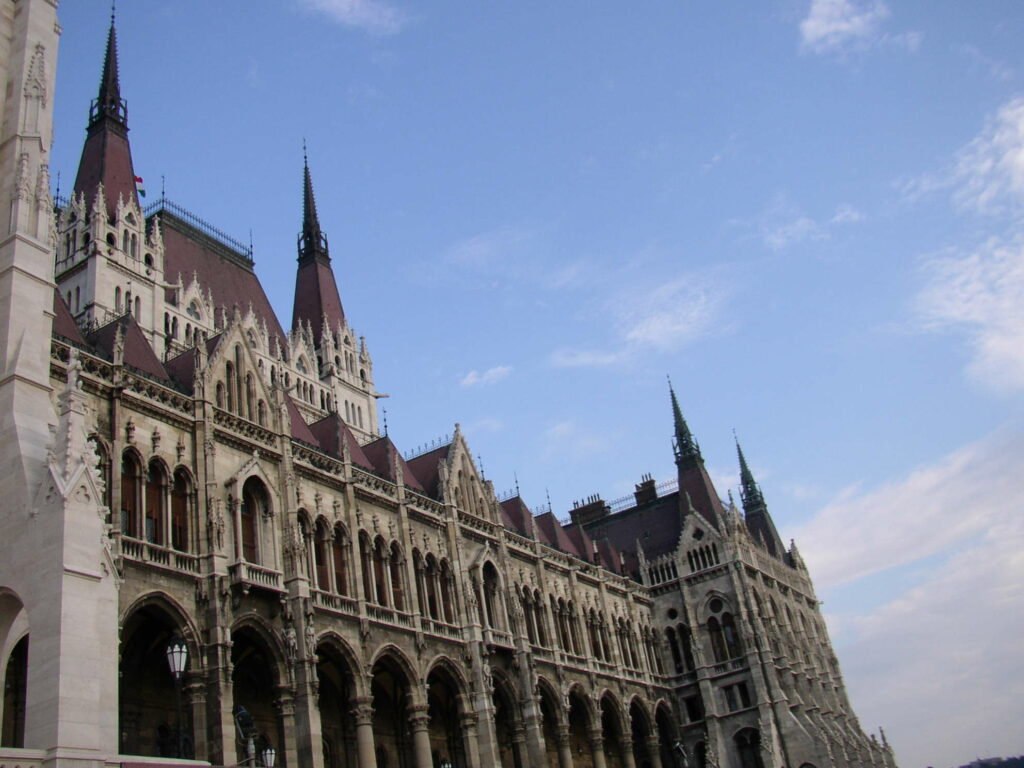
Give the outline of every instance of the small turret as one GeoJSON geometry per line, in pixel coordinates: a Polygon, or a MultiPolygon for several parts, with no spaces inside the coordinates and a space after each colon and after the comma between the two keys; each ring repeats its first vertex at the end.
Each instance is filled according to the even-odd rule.
{"type": "Polygon", "coordinates": [[[719,528],[724,512],[724,508],[705,467],[699,446],[683,416],[675,391],[670,380],[669,384],[674,426],[673,446],[680,494],[680,514],[685,517],[691,508],[697,511],[712,525],[719,528]],[[683,502],[684,495],[686,499],[685,506],[683,502]]]}
{"type": "Polygon", "coordinates": [[[770,553],[777,557],[782,557],[785,550],[768,510],[762,493],[748,465],[737,438],[736,445],[740,469],[741,495],[747,526],[755,540],[759,540],[770,553]]]}

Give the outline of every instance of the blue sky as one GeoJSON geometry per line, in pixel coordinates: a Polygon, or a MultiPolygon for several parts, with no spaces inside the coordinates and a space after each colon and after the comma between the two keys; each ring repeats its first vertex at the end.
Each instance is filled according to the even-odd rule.
{"type": "MultiPolygon", "coordinates": [[[[774,0],[761,3],[676,2],[422,3],[376,0],[122,1],[118,13],[122,87],[128,101],[134,161],[152,199],[165,176],[167,196],[243,241],[253,232],[257,269],[281,318],[290,319],[304,137],[346,314],[369,344],[392,438],[408,450],[462,427],[499,492],[518,482],[528,503],[561,512],[591,493],[621,497],[648,471],[660,480],[673,476],[666,374],[672,379],[722,496],[737,479],[731,429],[735,427],[784,537],[795,537],[815,577],[856,709],[866,729],[883,725],[902,766],[954,766],[978,756],[1024,753],[1018,710],[1024,697],[1024,430],[1024,48],[1024,7],[1017,1],[774,0]]],[[[96,0],[63,3],[53,168],[70,188],[99,74],[109,6],[96,0]]]]}

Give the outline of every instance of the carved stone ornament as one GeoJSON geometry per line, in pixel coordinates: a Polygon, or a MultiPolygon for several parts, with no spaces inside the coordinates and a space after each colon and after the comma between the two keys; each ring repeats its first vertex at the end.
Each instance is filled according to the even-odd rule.
{"type": "Polygon", "coordinates": [[[125,426],[125,433],[126,441],[130,444],[134,444],[136,427],[130,416],[125,426]]]}

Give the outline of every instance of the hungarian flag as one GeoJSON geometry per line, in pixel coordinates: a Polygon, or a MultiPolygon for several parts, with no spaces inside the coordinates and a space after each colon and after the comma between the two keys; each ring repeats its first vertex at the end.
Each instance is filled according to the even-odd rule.
{"type": "Polygon", "coordinates": [[[136,189],[139,196],[145,198],[146,194],[143,184],[143,178],[135,175],[134,180],[136,184],[136,189]]]}

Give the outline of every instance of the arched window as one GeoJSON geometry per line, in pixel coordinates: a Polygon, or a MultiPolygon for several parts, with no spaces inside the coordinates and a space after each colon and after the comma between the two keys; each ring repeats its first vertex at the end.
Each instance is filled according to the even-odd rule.
{"type": "Polygon", "coordinates": [[[734,738],[741,768],[764,768],[761,755],[759,730],[747,728],[736,734],[734,738]]]}
{"type": "Polygon", "coordinates": [[[122,241],[122,250],[126,255],[129,253],[130,237],[129,231],[126,228],[123,232],[122,241]]]}
{"type": "Polygon", "coordinates": [[[216,407],[224,409],[225,405],[225,386],[223,382],[218,381],[216,385],[215,400],[216,407]]]}
{"type": "Polygon", "coordinates": [[[444,621],[450,624],[455,622],[453,603],[454,581],[451,567],[447,559],[442,559],[439,566],[440,574],[441,607],[444,621]]]}
{"type": "Polygon", "coordinates": [[[76,286],[74,291],[75,299],[75,311],[77,314],[80,310],[80,287],[76,286]]]}
{"type": "Polygon", "coordinates": [[[320,518],[317,522],[315,531],[314,550],[314,560],[318,588],[324,591],[331,591],[329,557],[329,550],[331,537],[329,528],[324,520],[320,518]]]}
{"type": "Polygon", "coordinates": [[[134,300],[134,313],[137,318],[141,317],[141,297],[136,296],[134,300]]]}
{"type": "Polygon", "coordinates": [[[226,409],[229,411],[234,411],[235,368],[233,363],[229,361],[225,366],[226,403],[226,409]]]}
{"type": "Polygon", "coordinates": [[[343,595],[349,595],[347,564],[347,541],[344,529],[340,523],[335,525],[331,546],[334,569],[334,588],[337,593],[343,595]]]}
{"type": "Polygon", "coordinates": [[[375,589],[373,581],[373,557],[372,546],[368,538],[365,534],[360,534],[359,540],[360,558],[360,564],[362,571],[364,594],[365,599],[369,602],[375,602],[375,589]]]}
{"type": "Polygon", "coordinates": [[[173,548],[180,551],[189,551],[188,525],[191,490],[191,484],[187,472],[180,468],[174,472],[173,484],[171,494],[171,543],[173,548]]]}
{"type": "Polygon", "coordinates": [[[257,410],[257,423],[261,426],[266,426],[266,407],[265,403],[262,399],[258,401],[257,410]]]}
{"type": "Polygon", "coordinates": [[[373,572],[374,582],[376,586],[376,601],[378,605],[388,606],[388,595],[385,564],[387,549],[382,538],[377,538],[373,550],[373,572]]]}
{"type": "Polygon", "coordinates": [[[145,537],[147,541],[160,545],[165,544],[166,507],[167,485],[167,475],[161,463],[154,459],[149,463],[146,482],[145,537]]]}
{"type": "Polygon", "coordinates": [[[5,672],[4,682],[2,731],[0,731],[0,747],[24,748],[24,739],[27,693],[28,653],[29,636],[25,635],[15,645],[9,656],[5,672]]]}
{"type": "Polygon", "coordinates": [[[115,312],[120,313],[121,311],[121,290],[119,286],[115,288],[114,298],[115,300],[115,312]]]}
{"type": "Polygon", "coordinates": [[[665,631],[671,653],[675,671],[678,673],[683,671],[683,665],[675,631],[669,626],[665,631]]]}
{"type": "Polygon", "coordinates": [[[240,512],[241,524],[240,538],[241,542],[241,556],[246,561],[256,564],[260,563],[258,541],[259,521],[260,515],[270,513],[269,497],[263,484],[258,478],[250,477],[243,486],[242,500],[240,512]]]}
{"type": "Polygon", "coordinates": [[[112,493],[111,482],[111,463],[110,456],[103,442],[94,435],[89,438],[98,457],[98,467],[103,485],[104,489],[102,499],[102,503],[107,507],[108,523],[110,520],[109,515],[110,513],[112,493]]]}
{"type": "Polygon", "coordinates": [[[248,420],[253,421],[256,419],[255,395],[255,388],[252,373],[246,374],[245,383],[246,410],[245,415],[248,420]]]}
{"type": "Polygon", "coordinates": [[[695,671],[696,665],[692,649],[692,638],[690,630],[686,625],[678,625],[678,634],[683,663],[686,671],[695,671]]]}
{"type": "Polygon", "coordinates": [[[493,564],[489,561],[484,564],[482,571],[483,581],[483,596],[486,622],[487,626],[500,630],[505,628],[499,609],[501,605],[499,594],[500,584],[497,570],[493,564]]]}
{"type": "Polygon", "coordinates": [[[726,648],[725,640],[721,625],[716,617],[711,617],[707,623],[714,658],[717,663],[723,662],[729,658],[726,648]]]}
{"type": "Polygon", "coordinates": [[[121,527],[124,534],[130,537],[138,537],[141,514],[141,498],[142,472],[138,461],[132,452],[126,451],[122,456],[121,479],[121,527]]]}
{"type": "Polygon", "coordinates": [[[396,609],[401,611],[405,611],[405,595],[403,585],[403,559],[401,555],[401,551],[397,542],[393,542],[390,549],[389,558],[390,575],[392,591],[393,604],[396,609]]]}
{"type": "Polygon", "coordinates": [[[722,617],[722,632],[724,637],[725,647],[729,659],[739,657],[742,653],[742,646],[732,613],[725,613],[722,617]]]}

